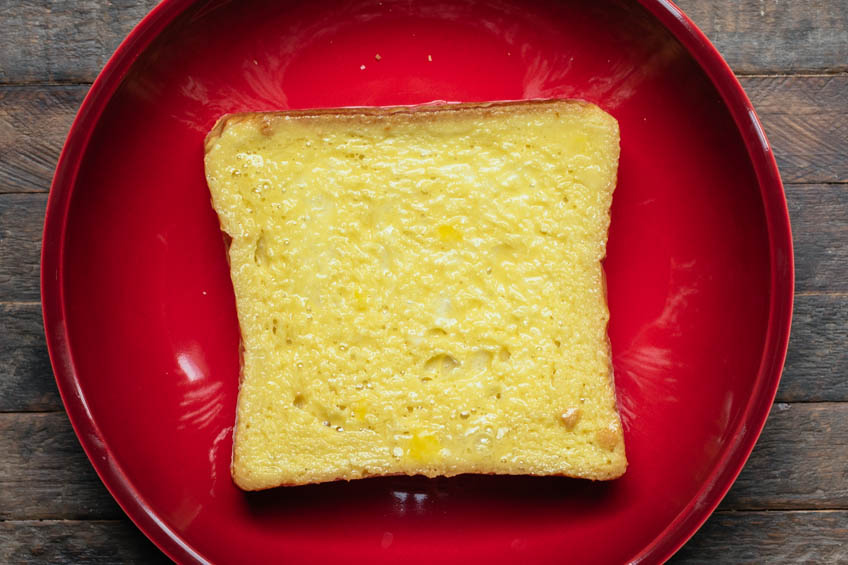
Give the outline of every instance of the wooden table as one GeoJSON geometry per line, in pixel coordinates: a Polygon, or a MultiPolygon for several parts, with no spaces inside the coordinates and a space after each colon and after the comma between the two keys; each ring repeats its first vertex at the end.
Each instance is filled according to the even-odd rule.
{"type": "MultiPolygon", "coordinates": [[[[723,562],[848,562],[848,183],[848,0],[679,0],[680,5],[718,46],[752,98],[775,150],[786,187],[795,241],[797,278],[794,320],[787,364],[771,416],[750,461],[716,513],[674,559],[674,563],[723,562]]],[[[43,214],[53,171],[69,126],[88,88],[116,45],[156,2],[117,0],[34,0],[24,3],[2,0],[0,20],[0,562],[35,561],[79,563],[164,562],[164,557],[128,520],[95,475],[73,433],[57,393],[44,344],[39,299],[39,252],[43,214]]]]}

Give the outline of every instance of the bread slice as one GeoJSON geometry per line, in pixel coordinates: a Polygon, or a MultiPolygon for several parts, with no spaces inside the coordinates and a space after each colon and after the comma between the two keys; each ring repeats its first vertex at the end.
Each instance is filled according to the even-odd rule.
{"type": "Polygon", "coordinates": [[[253,113],[223,116],[206,138],[205,174],[223,231],[231,238],[228,252],[242,339],[243,355],[232,468],[233,480],[245,490],[392,474],[454,475],[462,473],[561,475],[601,480],[621,476],[626,466],[622,427],[617,412],[607,333],[608,312],[602,268],[619,152],[618,122],[594,105],[576,101],[556,101],[253,113]]]}

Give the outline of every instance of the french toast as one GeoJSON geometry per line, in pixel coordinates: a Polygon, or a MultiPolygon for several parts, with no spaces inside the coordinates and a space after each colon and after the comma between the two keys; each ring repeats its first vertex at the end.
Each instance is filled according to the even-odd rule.
{"type": "Polygon", "coordinates": [[[607,326],[608,318],[603,267],[619,153],[619,132],[616,120],[593,104],[577,101],[539,101],[231,114],[221,118],[205,140],[205,168],[213,205],[229,241],[228,254],[243,347],[232,469],[235,484],[246,490],[393,474],[448,476],[464,473],[554,475],[606,480],[623,475],[627,465],[621,422],[617,411],[607,326]]]}

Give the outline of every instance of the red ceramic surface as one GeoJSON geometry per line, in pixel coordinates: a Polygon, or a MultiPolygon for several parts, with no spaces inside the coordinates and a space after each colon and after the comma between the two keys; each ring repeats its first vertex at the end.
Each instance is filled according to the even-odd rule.
{"type": "Polygon", "coordinates": [[[773,156],[746,96],[710,43],[671,3],[662,0],[537,2],[403,1],[234,2],[165,0],[126,39],[94,85],[69,135],[50,194],[44,237],[42,284],[46,333],[57,381],[79,439],[107,487],[134,521],[169,556],[184,563],[427,562],[659,562],[685,542],[713,510],[738,473],[762,428],[776,389],[788,339],[793,283],[792,249],[785,201],[773,156]],[[465,476],[451,479],[389,478],[243,493],[231,484],[229,468],[238,373],[238,332],[234,298],[218,227],[204,179],[202,139],[217,117],[226,112],[353,105],[415,104],[434,100],[474,101],[572,96],[597,103],[620,121],[622,152],[606,263],[615,372],[630,465],[624,478],[606,484],[559,478],[465,476]]]}

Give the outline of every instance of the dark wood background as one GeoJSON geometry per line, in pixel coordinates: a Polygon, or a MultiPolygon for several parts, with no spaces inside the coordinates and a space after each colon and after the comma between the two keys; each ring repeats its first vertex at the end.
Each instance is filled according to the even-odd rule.
{"type": "MultiPolygon", "coordinates": [[[[751,459],[719,509],[674,559],[674,563],[848,562],[848,183],[848,0],[678,0],[679,4],[714,42],[739,77],[759,113],[779,161],[791,213],[796,253],[796,304],[787,365],[771,416],[751,459]]],[[[154,4],[154,0],[0,1],[0,562],[36,561],[70,563],[161,562],[165,559],[127,519],[98,479],[73,434],[55,387],[43,339],[39,295],[39,253],[43,214],[53,171],[69,126],[89,86],[118,43],[154,4]]]]}

